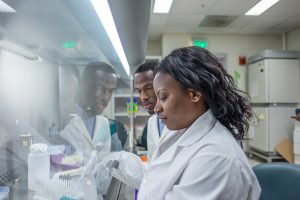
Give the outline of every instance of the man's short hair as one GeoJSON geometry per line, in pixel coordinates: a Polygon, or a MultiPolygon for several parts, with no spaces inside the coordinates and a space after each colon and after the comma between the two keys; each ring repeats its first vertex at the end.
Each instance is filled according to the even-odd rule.
{"type": "Polygon", "coordinates": [[[85,68],[82,75],[82,81],[87,81],[93,77],[97,70],[98,71],[102,71],[104,72],[116,74],[115,70],[111,66],[106,63],[99,61],[92,61],[94,62],[90,62],[85,68]]]}
{"type": "Polygon", "coordinates": [[[135,75],[137,73],[148,71],[150,71],[148,70],[154,71],[154,69],[158,64],[160,62],[156,61],[147,61],[149,62],[145,62],[145,63],[140,65],[135,71],[135,75]]]}

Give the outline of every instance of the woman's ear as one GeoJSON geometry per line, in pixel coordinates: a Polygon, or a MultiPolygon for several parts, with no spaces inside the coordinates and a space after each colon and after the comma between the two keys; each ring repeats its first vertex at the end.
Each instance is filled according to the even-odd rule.
{"type": "Polygon", "coordinates": [[[192,90],[194,89],[189,89],[189,94],[192,102],[196,103],[199,102],[202,97],[202,94],[200,92],[196,91],[192,90]]]}

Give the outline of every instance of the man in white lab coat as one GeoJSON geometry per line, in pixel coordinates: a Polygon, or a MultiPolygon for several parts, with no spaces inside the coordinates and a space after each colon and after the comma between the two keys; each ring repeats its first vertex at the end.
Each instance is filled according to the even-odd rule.
{"type": "MultiPolygon", "coordinates": [[[[77,100],[76,114],[59,134],[63,138],[72,145],[76,152],[82,153],[84,157],[84,163],[87,164],[87,162],[90,158],[91,152],[95,149],[97,145],[101,145],[101,149],[98,153],[98,162],[102,160],[107,155],[112,151],[118,151],[122,150],[121,143],[116,132],[114,121],[109,119],[102,114],[104,109],[106,108],[114,90],[117,85],[117,77],[115,72],[111,66],[105,63],[97,61],[89,63],[83,72],[83,74],[79,84],[77,100]]],[[[110,181],[110,176],[106,174],[98,167],[97,177],[96,180],[98,188],[98,194],[105,194],[110,181]]]]}
{"type": "Polygon", "coordinates": [[[80,82],[78,90],[76,111],[76,115],[60,133],[60,135],[68,141],[74,147],[76,151],[82,151],[88,157],[91,150],[99,143],[103,144],[102,151],[109,153],[111,149],[116,150],[121,150],[121,146],[118,148],[114,145],[121,145],[117,140],[117,134],[110,131],[110,123],[109,119],[102,115],[103,111],[107,106],[111,98],[113,92],[116,87],[117,83],[116,73],[110,65],[97,61],[89,63],[83,72],[80,82]],[[115,143],[111,141],[116,139],[115,143]]]}
{"type": "Polygon", "coordinates": [[[158,62],[152,61],[151,62],[147,62],[141,65],[136,69],[134,77],[134,86],[140,97],[144,108],[148,110],[148,113],[152,115],[149,119],[147,125],[147,130],[144,134],[143,132],[142,141],[145,136],[146,133],[146,144],[148,152],[147,155],[149,160],[152,156],[154,151],[158,145],[160,137],[162,134],[165,125],[162,122],[154,112],[154,108],[157,101],[155,93],[153,89],[154,69],[158,62]]]}

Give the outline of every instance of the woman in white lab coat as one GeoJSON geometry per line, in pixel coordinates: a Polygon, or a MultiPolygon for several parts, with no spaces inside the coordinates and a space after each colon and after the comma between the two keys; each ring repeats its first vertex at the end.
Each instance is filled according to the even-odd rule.
{"type": "Polygon", "coordinates": [[[119,169],[114,172],[117,177],[129,180],[133,183],[139,184],[138,175],[143,176],[140,183],[138,200],[200,200],[259,200],[261,190],[258,182],[251,168],[243,151],[237,141],[242,139],[248,128],[248,121],[252,116],[252,110],[245,98],[241,96],[233,81],[232,77],[227,73],[216,57],[207,50],[196,47],[186,47],[175,50],[163,59],[156,69],[156,73],[153,85],[157,96],[157,102],[155,110],[163,121],[168,129],[164,134],[146,170],[144,172],[133,164],[136,160],[127,152],[127,156],[121,155],[119,169]]]}

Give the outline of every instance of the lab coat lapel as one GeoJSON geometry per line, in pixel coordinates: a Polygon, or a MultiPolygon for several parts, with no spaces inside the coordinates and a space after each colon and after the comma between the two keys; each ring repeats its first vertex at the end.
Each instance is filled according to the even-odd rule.
{"type": "Polygon", "coordinates": [[[152,124],[153,122],[152,126],[156,128],[153,130],[155,133],[156,134],[153,134],[154,139],[157,143],[158,144],[160,139],[159,134],[158,118],[158,117],[156,113],[153,121],[152,119],[152,124]]]}
{"type": "Polygon", "coordinates": [[[161,138],[159,146],[156,149],[154,153],[151,162],[150,160],[150,165],[154,166],[156,165],[160,165],[172,161],[178,150],[178,146],[176,141],[175,144],[171,145],[166,151],[161,154],[159,153],[159,149],[161,145],[169,139],[172,135],[176,134],[177,131],[165,130],[164,133],[164,138],[161,138]]]}
{"type": "Polygon", "coordinates": [[[179,151],[185,147],[193,144],[199,140],[209,132],[214,126],[216,122],[217,121],[209,109],[207,112],[206,112],[197,119],[182,135],[179,139],[164,152],[160,155],[158,150],[161,145],[171,137],[171,135],[176,133],[177,131],[166,130],[164,134],[165,134],[165,138],[162,138],[159,146],[155,151],[153,155],[152,159],[150,163],[150,166],[154,166],[158,165],[165,164],[172,161],[179,151]]]}
{"type": "Polygon", "coordinates": [[[92,140],[94,145],[98,144],[100,142],[107,141],[110,137],[110,128],[108,119],[102,115],[97,115],[96,118],[95,127],[94,131],[93,138],[92,140]]]}
{"type": "Polygon", "coordinates": [[[72,118],[68,125],[59,133],[62,138],[63,138],[67,141],[74,147],[76,151],[80,151],[91,150],[93,149],[93,144],[89,134],[80,116],[76,115],[76,116],[72,118]]]}
{"type": "Polygon", "coordinates": [[[75,116],[74,119],[75,122],[76,120],[76,123],[73,123],[75,127],[78,131],[81,134],[88,145],[90,149],[93,149],[93,143],[91,139],[87,129],[86,129],[85,125],[80,116],[75,116]]]}
{"type": "Polygon", "coordinates": [[[95,127],[93,137],[93,144],[94,148],[95,148],[97,144],[101,145],[101,152],[102,158],[98,158],[102,160],[104,156],[108,155],[111,149],[111,138],[110,127],[108,119],[102,115],[98,115],[96,116],[96,120],[95,127]]]}

